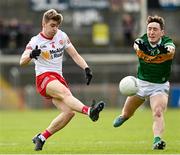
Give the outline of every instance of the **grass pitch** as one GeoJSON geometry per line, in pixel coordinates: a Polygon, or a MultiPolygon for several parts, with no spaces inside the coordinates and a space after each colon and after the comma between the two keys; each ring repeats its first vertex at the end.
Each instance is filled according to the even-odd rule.
{"type": "Polygon", "coordinates": [[[48,126],[52,119],[58,115],[58,110],[45,110],[23,111],[0,111],[0,154],[180,154],[180,109],[168,109],[165,115],[166,125],[165,132],[163,137],[167,143],[167,148],[164,150],[152,150],[153,135],[152,132],[152,122],[151,111],[146,109],[139,109],[135,114],[135,115],[119,128],[113,128],[112,123],[115,117],[119,114],[120,110],[105,109],[101,114],[98,122],[92,122],[88,117],[81,114],[76,113],[76,115],[70,123],[62,130],[51,137],[45,144],[43,151],[37,152],[34,151],[34,146],[31,141],[32,137],[36,134],[44,130],[48,126]]]}

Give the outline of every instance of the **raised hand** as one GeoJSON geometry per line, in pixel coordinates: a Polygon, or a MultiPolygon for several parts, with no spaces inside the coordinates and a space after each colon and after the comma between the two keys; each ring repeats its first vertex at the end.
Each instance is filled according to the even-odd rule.
{"type": "Polygon", "coordinates": [[[159,44],[161,45],[157,45],[157,47],[159,50],[161,54],[166,54],[170,51],[168,51],[168,47],[164,47],[166,46],[159,44]]]}
{"type": "Polygon", "coordinates": [[[135,42],[139,47],[140,50],[147,54],[150,54],[151,52],[147,47],[143,41],[142,43],[141,39],[139,42],[135,41],[135,42]]]}
{"type": "Polygon", "coordinates": [[[37,56],[39,56],[41,52],[41,49],[38,49],[38,46],[36,45],[35,49],[32,50],[30,54],[30,57],[31,59],[34,58],[37,60],[37,56]]]}

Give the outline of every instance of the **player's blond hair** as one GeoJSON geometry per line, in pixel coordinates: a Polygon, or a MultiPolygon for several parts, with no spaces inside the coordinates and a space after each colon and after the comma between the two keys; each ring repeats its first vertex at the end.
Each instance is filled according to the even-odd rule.
{"type": "Polygon", "coordinates": [[[62,22],[63,20],[63,18],[62,14],[58,13],[55,9],[51,9],[49,10],[44,13],[42,21],[46,23],[50,21],[50,20],[54,20],[57,21],[57,22],[59,26],[62,22]]]}
{"type": "Polygon", "coordinates": [[[165,22],[163,18],[157,15],[153,16],[148,16],[147,21],[147,25],[150,23],[154,22],[159,23],[161,30],[164,30],[165,28],[165,22]]]}

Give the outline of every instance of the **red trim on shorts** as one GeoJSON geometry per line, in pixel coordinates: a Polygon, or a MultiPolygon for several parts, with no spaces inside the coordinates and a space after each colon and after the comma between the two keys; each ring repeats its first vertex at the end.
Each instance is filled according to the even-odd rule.
{"type": "Polygon", "coordinates": [[[55,72],[46,72],[37,76],[36,77],[36,88],[37,92],[38,92],[43,96],[49,99],[53,98],[52,97],[46,94],[46,88],[48,83],[54,80],[58,80],[60,82],[69,89],[69,87],[66,81],[62,76],[55,72]]]}

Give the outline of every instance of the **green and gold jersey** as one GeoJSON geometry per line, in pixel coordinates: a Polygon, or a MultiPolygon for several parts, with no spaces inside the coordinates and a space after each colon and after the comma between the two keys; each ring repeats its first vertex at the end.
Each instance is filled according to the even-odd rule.
{"type": "MultiPolygon", "coordinates": [[[[137,57],[138,55],[139,63],[137,77],[142,80],[147,81],[154,83],[164,83],[169,80],[171,70],[172,60],[174,55],[172,53],[162,54],[160,52],[157,47],[150,44],[148,40],[147,34],[145,34],[141,37],[136,39],[136,41],[138,41],[140,40],[144,42],[147,47],[151,52],[149,55],[138,49],[136,51],[137,57]]],[[[158,44],[164,45],[166,47],[170,46],[175,48],[175,45],[174,45],[172,40],[167,36],[163,36],[158,44]]]]}

